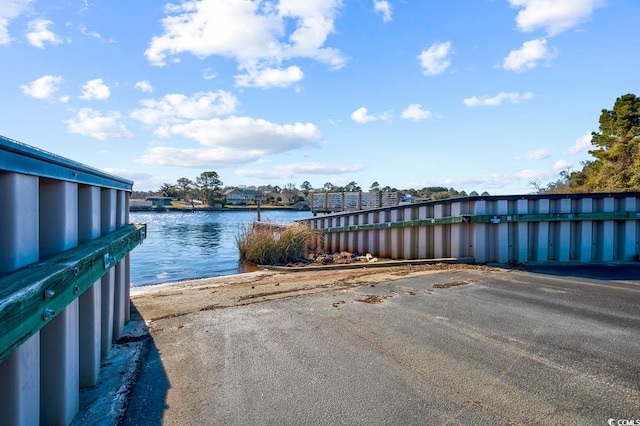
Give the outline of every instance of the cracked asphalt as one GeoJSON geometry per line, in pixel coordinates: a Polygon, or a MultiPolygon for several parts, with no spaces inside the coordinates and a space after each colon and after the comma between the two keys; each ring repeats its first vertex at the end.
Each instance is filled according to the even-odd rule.
{"type": "Polygon", "coordinates": [[[361,272],[332,271],[289,274],[265,272],[227,278],[132,290],[132,300],[149,327],[152,339],[151,349],[138,378],[124,421],[124,425],[315,425],[566,424],[606,425],[609,419],[640,419],[640,267],[604,265],[541,267],[518,270],[455,267],[439,268],[400,267],[361,272]]]}

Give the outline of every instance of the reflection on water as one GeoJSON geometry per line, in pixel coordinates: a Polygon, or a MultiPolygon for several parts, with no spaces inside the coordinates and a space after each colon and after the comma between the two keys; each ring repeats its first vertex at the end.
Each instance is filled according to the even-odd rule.
{"type": "Polygon", "coordinates": [[[245,273],[258,271],[261,269],[255,264],[250,262],[244,261],[239,261],[238,264],[238,268],[237,272],[240,273],[245,273]]]}
{"type": "MultiPolygon", "coordinates": [[[[240,263],[235,239],[242,229],[256,219],[256,212],[174,212],[154,213],[132,212],[130,216],[131,223],[147,223],[147,237],[142,244],[133,251],[131,257],[131,286],[139,286],[171,281],[226,275],[257,270],[255,265],[240,263]]],[[[310,212],[272,211],[262,211],[262,219],[278,222],[287,222],[310,217],[310,212]]]]}
{"type": "Polygon", "coordinates": [[[166,237],[182,242],[183,247],[190,247],[202,249],[206,249],[202,255],[211,255],[215,254],[215,249],[221,244],[221,238],[222,226],[218,223],[209,223],[193,224],[185,223],[166,227],[164,232],[166,237]]]}

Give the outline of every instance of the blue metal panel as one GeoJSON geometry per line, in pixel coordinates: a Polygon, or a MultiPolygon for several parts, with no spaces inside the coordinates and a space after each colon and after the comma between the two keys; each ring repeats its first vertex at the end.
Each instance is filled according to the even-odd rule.
{"type": "Polygon", "coordinates": [[[79,183],[120,190],[131,191],[133,185],[132,181],[106,173],[88,166],[48,152],[5,137],[0,136],[0,171],[5,171],[79,183]]]}

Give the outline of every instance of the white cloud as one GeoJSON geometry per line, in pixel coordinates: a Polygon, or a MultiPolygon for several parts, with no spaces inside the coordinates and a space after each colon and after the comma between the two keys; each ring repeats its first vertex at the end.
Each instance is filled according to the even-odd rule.
{"type": "Polygon", "coordinates": [[[553,59],[557,56],[557,52],[554,48],[550,50],[547,46],[547,39],[535,39],[523,43],[522,47],[520,49],[511,51],[507,57],[503,60],[503,69],[513,71],[520,72],[532,69],[536,67],[540,61],[553,59]]]}
{"type": "Polygon", "coordinates": [[[198,142],[203,148],[185,149],[170,147],[153,147],[136,161],[146,164],[171,165],[189,167],[231,167],[256,161],[267,155],[303,148],[317,147],[322,135],[315,125],[299,123],[280,125],[261,119],[232,116],[224,119],[194,120],[190,122],[161,128],[161,132],[165,137],[182,136],[198,142]]]}
{"type": "Polygon", "coordinates": [[[65,121],[67,125],[67,129],[70,133],[74,133],[86,136],[90,136],[100,140],[113,139],[130,139],[132,135],[123,124],[119,123],[120,115],[117,111],[103,115],[101,113],[90,108],[84,108],[79,110],[76,117],[65,121]]]}
{"type": "Polygon", "coordinates": [[[574,145],[570,147],[568,151],[573,154],[575,154],[583,152],[587,152],[593,148],[592,142],[592,137],[591,133],[588,133],[582,137],[577,139],[574,145]]]}
{"type": "Polygon", "coordinates": [[[152,93],[153,91],[153,87],[149,81],[148,80],[144,80],[135,83],[134,87],[139,89],[143,92],[148,93],[152,93]]]}
{"type": "Polygon", "coordinates": [[[606,0],[509,0],[510,4],[515,7],[521,9],[518,14],[516,20],[517,24],[521,31],[526,32],[530,32],[538,29],[542,29],[546,30],[549,36],[553,36],[588,20],[596,8],[604,6],[606,0]]]}
{"type": "Polygon", "coordinates": [[[445,186],[460,188],[475,188],[478,192],[490,189],[500,189],[518,182],[527,183],[534,180],[546,181],[557,177],[557,171],[553,170],[530,170],[526,169],[513,173],[493,173],[486,175],[461,178],[451,178],[444,181],[445,186]]]}
{"type": "Polygon", "coordinates": [[[268,66],[278,65],[284,60],[295,58],[309,58],[328,64],[333,68],[342,68],[346,60],[339,50],[324,46],[328,35],[334,32],[334,21],[342,4],[342,0],[281,0],[277,3],[267,2],[226,0],[192,0],[176,5],[169,5],[164,8],[167,15],[162,21],[163,35],[153,37],[145,54],[151,63],[158,66],[166,65],[167,58],[185,52],[190,53],[200,58],[216,55],[236,58],[239,69],[261,69],[268,66]]]}
{"type": "Polygon", "coordinates": [[[383,21],[386,23],[392,20],[392,16],[391,7],[388,1],[386,0],[373,0],[374,6],[374,11],[378,13],[381,13],[383,17],[383,21]]]}
{"type": "Polygon", "coordinates": [[[515,104],[525,100],[529,100],[533,98],[533,94],[531,92],[527,92],[522,94],[510,92],[511,93],[502,92],[497,95],[492,97],[483,96],[479,98],[475,96],[463,100],[464,104],[469,107],[484,106],[499,106],[506,100],[510,101],[515,104]]]}
{"type": "Polygon", "coordinates": [[[141,100],[140,102],[143,107],[132,112],[131,117],[146,124],[163,124],[180,122],[187,120],[209,118],[214,116],[225,115],[235,112],[238,102],[237,98],[233,94],[221,90],[216,92],[211,92],[197,93],[190,97],[182,94],[168,94],[158,100],[152,99],[141,100]]]}
{"type": "Polygon", "coordinates": [[[226,148],[195,149],[191,148],[179,148],[158,146],[150,148],[147,152],[136,160],[138,162],[142,164],[199,168],[210,168],[208,167],[221,168],[232,167],[258,160],[261,154],[253,151],[241,152],[226,148]]]}
{"type": "Polygon", "coordinates": [[[550,157],[551,153],[547,149],[541,148],[543,149],[539,149],[528,152],[524,157],[517,157],[516,160],[542,160],[547,158],[550,157]]]}
{"type": "Polygon", "coordinates": [[[375,115],[369,115],[367,108],[361,107],[354,111],[351,115],[351,119],[356,122],[362,124],[373,121],[383,120],[382,121],[390,119],[390,114],[386,113],[375,115]]]}
{"type": "Polygon", "coordinates": [[[28,7],[32,0],[0,0],[0,45],[9,45],[12,39],[9,33],[8,27],[10,21],[17,18],[27,11],[28,7]]]}
{"type": "Polygon", "coordinates": [[[29,21],[25,35],[31,45],[43,49],[45,42],[53,44],[60,44],[64,41],[47,28],[54,23],[51,20],[38,19],[29,21]]]}
{"type": "Polygon", "coordinates": [[[206,80],[212,80],[216,78],[217,76],[211,69],[207,68],[208,69],[203,70],[203,78],[206,80]]]}
{"type": "Polygon", "coordinates": [[[94,31],[89,31],[85,25],[81,25],[77,27],[81,33],[82,34],[93,38],[100,39],[103,37],[98,33],[94,31]]]}
{"type": "Polygon", "coordinates": [[[345,174],[357,172],[362,170],[364,166],[358,165],[334,165],[315,163],[295,163],[297,164],[276,165],[267,170],[237,170],[236,174],[247,177],[262,179],[281,179],[290,178],[299,175],[311,174],[326,175],[332,175],[345,174]]]}
{"type": "Polygon", "coordinates": [[[67,103],[69,101],[70,97],[68,95],[64,95],[58,98],[58,102],[63,103],[67,103]]]}
{"type": "Polygon", "coordinates": [[[24,94],[35,98],[44,100],[51,99],[54,93],[56,93],[59,89],[60,83],[61,85],[64,79],[60,76],[46,75],[29,83],[29,84],[20,86],[24,94]]]}
{"type": "Polygon", "coordinates": [[[110,96],[110,90],[108,86],[106,86],[101,78],[88,81],[83,87],[83,91],[80,98],[86,100],[107,100],[110,96]]]}
{"type": "Polygon", "coordinates": [[[450,65],[450,61],[447,56],[451,53],[451,44],[448,40],[447,42],[433,44],[428,50],[423,50],[418,57],[422,66],[424,75],[436,75],[445,71],[450,65]]]}
{"type": "Polygon", "coordinates": [[[427,110],[423,110],[421,104],[411,104],[402,112],[401,117],[404,119],[409,119],[417,121],[424,120],[432,117],[433,113],[427,110]]]}
{"type": "Polygon", "coordinates": [[[115,175],[120,176],[133,181],[146,180],[153,178],[153,175],[143,172],[124,169],[106,168],[101,169],[107,173],[115,175]]]}
{"type": "Polygon", "coordinates": [[[236,149],[259,150],[265,153],[276,153],[304,147],[313,147],[318,145],[321,134],[315,125],[308,123],[300,123],[281,125],[261,119],[232,116],[224,119],[216,118],[208,120],[195,120],[185,124],[178,124],[168,128],[171,134],[184,136],[197,141],[206,146],[221,146],[236,149]]]}
{"type": "Polygon", "coordinates": [[[304,74],[300,68],[296,66],[291,66],[285,69],[273,68],[266,68],[259,70],[252,69],[248,70],[247,74],[239,75],[235,76],[237,86],[244,87],[259,87],[264,89],[274,87],[287,87],[302,80],[304,76],[304,74]]]}
{"type": "Polygon", "coordinates": [[[110,43],[114,43],[117,42],[113,39],[109,38],[110,39],[105,39],[101,34],[95,31],[91,31],[84,25],[79,25],[78,28],[81,34],[82,34],[89,37],[102,40],[105,42],[110,43]]]}
{"type": "Polygon", "coordinates": [[[561,159],[554,164],[553,169],[558,172],[561,171],[571,169],[573,166],[573,164],[563,159],[561,159]]]}

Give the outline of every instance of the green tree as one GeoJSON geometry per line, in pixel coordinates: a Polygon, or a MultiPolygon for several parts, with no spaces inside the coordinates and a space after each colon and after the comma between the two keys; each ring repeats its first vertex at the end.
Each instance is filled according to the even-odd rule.
{"type": "Polygon", "coordinates": [[[373,192],[377,192],[380,191],[380,184],[376,181],[371,184],[369,191],[373,192]]]}
{"type": "Polygon", "coordinates": [[[178,192],[176,186],[168,183],[163,183],[160,188],[159,193],[164,197],[176,197],[178,196],[178,192]]]}
{"type": "Polygon", "coordinates": [[[323,186],[323,189],[327,192],[336,192],[337,188],[335,185],[330,182],[326,182],[323,186]]]}
{"type": "Polygon", "coordinates": [[[202,172],[200,176],[196,178],[196,184],[201,193],[201,195],[206,202],[211,206],[217,202],[222,202],[222,194],[221,190],[223,183],[215,171],[205,171],[207,172],[202,172]]]}
{"type": "MultiPolygon", "coordinates": [[[[595,148],[589,152],[596,159],[582,164],[584,169],[572,173],[567,177],[562,175],[560,179],[568,181],[565,188],[571,191],[592,192],[590,191],[605,192],[634,191],[640,190],[640,98],[633,94],[627,94],[617,98],[612,110],[602,109],[599,121],[599,132],[592,132],[592,143],[595,148]]],[[[550,186],[557,187],[555,182],[550,186]]]]}
{"type": "Polygon", "coordinates": [[[352,181],[344,187],[344,191],[347,192],[358,192],[362,190],[360,186],[354,181],[352,181]]]}
{"type": "Polygon", "coordinates": [[[188,196],[193,189],[194,182],[187,178],[183,177],[177,180],[177,187],[181,190],[183,197],[184,201],[186,201],[188,196]]]}
{"type": "Polygon", "coordinates": [[[311,192],[313,188],[309,181],[304,181],[301,185],[301,189],[306,197],[311,192]]]}

